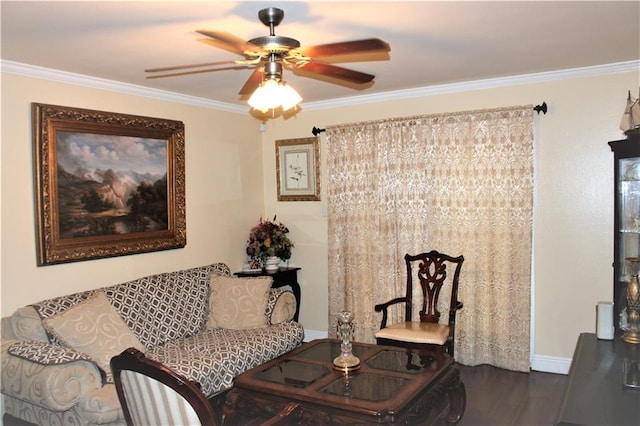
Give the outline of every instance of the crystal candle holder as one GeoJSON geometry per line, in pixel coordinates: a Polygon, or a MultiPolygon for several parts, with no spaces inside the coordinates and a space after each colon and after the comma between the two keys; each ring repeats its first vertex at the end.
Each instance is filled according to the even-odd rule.
{"type": "Polygon", "coordinates": [[[348,372],[360,368],[360,361],[352,352],[352,344],[351,342],[353,330],[353,314],[349,311],[343,311],[338,315],[337,334],[339,339],[341,339],[341,354],[333,360],[334,368],[340,370],[348,372]]]}

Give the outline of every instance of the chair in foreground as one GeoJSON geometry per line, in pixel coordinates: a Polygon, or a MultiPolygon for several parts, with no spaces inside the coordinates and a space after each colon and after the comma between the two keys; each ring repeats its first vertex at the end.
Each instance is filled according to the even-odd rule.
{"type": "Polygon", "coordinates": [[[454,357],[454,347],[456,312],[464,306],[457,298],[460,273],[464,259],[463,255],[452,257],[434,250],[429,252],[416,255],[405,254],[407,277],[406,292],[404,296],[395,298],[385,303],[375,305],[374,310],[383,314],[380,329],[375,335],[378,344],[433,351],[440,354],[445,352],[454,357]],[[419,313],[419,321],[414,321],[412,316],[413,294],[413,283],[414,275],[418,277],[422,296],[422,308],[419,313]],[[405,312],[404,321],[393,325],[387,325],[390,307],[399,304],[404,304],[405,312]],[[450,299],[447,320],[440,321],[441,314],[438,307],[441,294],[447,294],[450,299]]]}
{"type": "MultiPolygon", "coordinates": [[[[110,363],[117,392],[124,414],[127,426],[172,425],[201,425],[214,426],[220,424],[209,401],[195,382],[191,381],[159,362],[148,358],[136,348],[129,348],[111,359],[110,363]]],[[[302,414],[298,404],[290,403],[268,420],[255,419],[246,425],[271,426],[297,424],[302,414]]]]}
{"type": "Polygon", "coordinates": [[[134,348],[130,348],[112,358],[110,362],[117,393],[122,407],[127,425],[216,425],[215,414],[208,400],[195,383],[186,379],[163,364],[145,357],[143,353],[134,348]]]}

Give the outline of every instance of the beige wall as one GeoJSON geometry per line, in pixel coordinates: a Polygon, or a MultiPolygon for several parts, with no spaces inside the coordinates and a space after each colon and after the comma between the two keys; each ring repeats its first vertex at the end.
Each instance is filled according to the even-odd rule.
{"type": "MultiPolygon", "coordinates": [[[[290,263],[303,267],[299,275],[303,295],[301,319],[307,331],[327,332],[327,314],[326,205],[326,176],[322,175],[322,202],[276,202],[275,140],[311,136],[311,127],[395,117],[548,102],[549,114],[536,118],[536,205],[534,229],[534,353],[540,357],[569,359],[579,332],[594,330],[596,302],[612,299],[612,267],[613,190],[612,155],[606,142],[623,136],[617,128],[627,90],[640,86],[637,71],[591,77],[578,77],[556,81],[387,101],[347,107],[310,108],[287,120],[277,119],[267,123],[265,132],[259,133],[257,123],[247,114],[236,114],[7,74],[2,74],[2,163],[1,185],[2,228],[1,277],[2,315],[10,314],[15,308],[45,298],[116,283],[129,278],[217,261],[227,262],[234,270],[240,267],[248,230],[260,216],[277,217],[289,226],[296,246],[290,263]],[[184,249],[36,268],[30,118],[30,101],[183,120],[186,128],[187,202],[188,244],[184,249]]],[[[321,137],[321,161],[326,162],[324,133],[321,137]]]]}
{"type": "Polygon", "coordinates": [[[1,284],[2,316],[7,315],[20,306],[47,298],[99,287],[154,273],[175,270],[220,261],[228,263],[234,270],[241,267],[247,231],[262,213],[262,152],[255,147],[260,144],[258,123],[246,114],[231,113],[150,99],[4,73],[2,77],[2,165],[2,255],[1,284]],[[30,102],[45,103],[179,120],[185,122],[187,245],[182,249],[40,267],[36,266],[32,151],[30,102]]]}
{"type": "MultiPolygon", "coordinates": [[[[276,202],[275,140],[311,136],[312,127],[414,115],[540,103],[545,100],[550,108],[548,114],[536,117],[535,164],[534,283],[534,353],[541,358],[571,358],[578,333],[595,331],[595,305],[600,300],[612,300],[613,159],[607,141],[623,138],[618,126],[628,89],[636,90],[639,85],[639,75],[636,71],[602,76],[574,78],[558,81],[438,95],[322,110],[303,111],[294,119],[272,121],[263,135],[265,211],[274,214],[291,226],[296,245],[291,262],[304,266],[300,274],[303,293],[301,320],[309,330],[327,330],[327,271],[326,248],[327,218],[322,214],[326,201],[326,176],[322,177],[322,202],[276,202]]],[[[322,170],[327,159],[325,134],[321,134],[322,170]]]]}

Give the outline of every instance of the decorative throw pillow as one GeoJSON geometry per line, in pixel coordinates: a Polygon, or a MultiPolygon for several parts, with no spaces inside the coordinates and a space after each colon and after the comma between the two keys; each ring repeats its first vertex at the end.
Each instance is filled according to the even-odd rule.
{"type": "Polygon", "coordinates": [[[283,291],[277,295],[277,299],[275,303],[271,314],[270,321],[272,325],[279,324],[294,319],[297,302],[292,292],[288,291],[283,291]]]}
{"type": "Polygon", "coordinates": [[[96,291],[93,296],[60,313],[43,320],[45,328],[64,345],[86,354],[107,374],[107,381],[112,382],[111,376],[110,361],[112,357],[119,354],[129,347],[134,347],[142,351],[146,350],[110,303],[103,291],[96,291]]]}
{"type": "Polygon", "coordinates": [[[210,311],[207,326],[211,328],[246,329],[267,326],[267,319],[265,313],[272,281],[272,277],[233,278],[212,274],[210,278],[210,296],[209,303],[210,311]]]}

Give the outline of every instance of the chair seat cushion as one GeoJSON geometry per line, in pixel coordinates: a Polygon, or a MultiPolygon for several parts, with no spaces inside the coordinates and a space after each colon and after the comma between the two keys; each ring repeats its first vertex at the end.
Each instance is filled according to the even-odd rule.
{"type": "Polygon", "coordinates": [[[406,342],[442,345],[446,343],[449,333],[449,326],[435,323],[411,322],[401,322],[380,330],[374,334],[377,339],[387,339],[406,342]]]}

